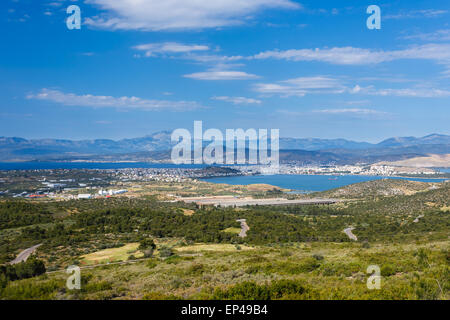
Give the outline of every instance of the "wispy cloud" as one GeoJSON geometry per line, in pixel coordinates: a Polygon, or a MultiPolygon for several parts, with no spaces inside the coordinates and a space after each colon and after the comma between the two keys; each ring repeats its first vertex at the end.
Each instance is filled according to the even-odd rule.
{"type": "Polygon", "coordinates": [[[107,120],[106,120],[99,120],[94,122],[97,124],[104,125],[106,125],[112,124],[112,122],[107,120]]]}
{"type": "Polygon", "coordinates": [[[314,116],[315,117],[320,116],[327,117],[325,116],[332,117],[353,118],[372,119],[388,119],[393,115],[390,113],[373,109],[363,108],[328,108],[326,109],[319,109],[307,111],[278,110],[277,111],[279,114],[290,117],[302,117],[302,118],[314,116]]]}
{"type": "Polygon", "coordinates": [[[265,51],[245,59],[253,60],[274,59],[292,61],[311,61],[328,63],[338,65],[358,66],[363,65],[372,65],[399,60],[425,60],[432,61],[443,66],[442,75],[447,78],[450,68],[450,43],[433,43],[429,44],[411,46],[405,49],[399,50],[375,50],[351,47],[341,47],[318,49],[307,49],[277,50],[265,51]]]}
{"type": "Polygon", "coordinates": [[[160,111],[162,110],[187,111],[201,107],[198,103],[189,101],[177,101],[155,100],[151,100],[134,97],[126,97],[98,96],[89,94],[79,95],[71,93],[65,93],[61,91],[43,88],[39,93],[27,95],[27,99],[31,99],[48,101],[68,106],[100,108],[114,108],[126,110],[160,111]]]}
{"type": "Polygon", "coordinates": [[[390,19],[397,20],[401,19],[422,18],[436,18],[440,17],[449,13],[449,11],[448,10],[436,9],[426,9],[424,10],[416,10],[407,12],[403,12],[396,14],[391,14],[385,15],[384,14],[383,19],[389,20],[390,19]]]}
{"type": "Polygon", "coordinates": [[[348,114],[367,115],[378,115],[387,114],[387,113],[372,109],[351,108],[344,108],[340,109],[331,109],[313,110],[314,113],[335,114],[348,114]]]}
{"type": "Polygon", "coordinates": [[[410,88],[377,88],[373,85],[365,86],[361,86],[357,84],[350,85],[339,79],[321,76],[314,77],[305,77],[286,80],[273,83],[259,83],[254,86],[254,91],[267,95],[278,95],[282,97],[286,97],[295,96],[302,97],[308,94],[343,94],[364,95],[387,96],[409,97],[428,98],[437,98],[450,96],[450,91],[443,89],[422,86],[418,86],[410,88]]]}
{"type": "Polygon", "coordinates": [[[235,104],[261,104],[262,102],[261,100],[250,98],[242,97],[238,97],[220,96],[216,96],[211,98],[211,99],[221,101],[229,102],[235,104]]]}
{"type": "Polygon", "coordinates": [[[276,94],[286,97],[291,96],[305,96],[306,94],[319,93],[342,93],[346,90],[345,86],[341,84],[339,80],[333,78],[321,76],[314,77],[301,77],[278,82],[276,83],[260,83],[255,85],[254,90],[260,93],[269,95],[276,94]]]}
{"type": "Polygon", "coordinates": [[[412,59],[433,60],[444,63],[450,63],[450,44],[426,44],[428,45],[415,46],[405,49],[388,51],[367,49],[351,47],[339,47],[319,49],[309,49],[275,50],[262,52],[248,58],[260,60],[265,59],[273,59],[293,61],[314,61],[323,62],[340,65],[363,65],[376,64],[395,60],[406,59],[412,59]]]}
{"type": "Polygon", "coordinates": [[[371,88],[367,90],[367,94],[373,95],[384,96],[412,97],[425,98],[435,98],[450,97],[450,91],[446,90],[431,88],[415,88],[393,89],[380,89],[376,90],[371,88]]]}
{"type": "Polygon", "coordinates": [[[152,43],[137,45],[132,48],[139,51],[143,51],[146,57],[151,57],[157,54],[174,54],[187,53],[199,51],[205,51],[209,50],[209,47],[205,45],[188,44],[184,44],[175,42],[166,42],[162,43],[152,43]]]}
{"type": "Polygon", "coordinates": [[[440,30],[437,30],[433,32],[423,33],[419,33],[406,36],[403,37],[403,39],[417,40],[428,41],[450,41],[450,29],[444,29],[440,30]]]}
{"type": "Polygon", "coordinates": [[[138,1],[134,0],[85,0],[86,3],[95,5],[104,11],[100,16],[91,17],[86,19],[86,23],[95,27],[115,30],[119,29],[126,30],[142,30],[147,31],[191,29],[209,28],[239,25],[264,9],[300,9],[301,5],[294,1],[288,0],[253,0],[249,1],[235,0],[210,0],[206,1],[202,0],[165,0],[167,1],[155,0],[138,1]]]}
{"type": "Polygon", "coordinates": [[[184,77],[199,80],[244,80],[255,79],[260,78],[256,75],[241,71],[225,70],[210,70],[208,71],[195,73],[184,75],[184,77]]]}

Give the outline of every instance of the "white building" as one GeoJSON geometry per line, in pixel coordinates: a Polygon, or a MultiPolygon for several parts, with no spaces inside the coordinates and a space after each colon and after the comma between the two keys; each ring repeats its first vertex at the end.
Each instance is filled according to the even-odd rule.
{"type": "Polygon", "coordinates": [[[92,195],[90,194],[78,194],[78,199],[91,199],[92,197],[92,195]]]}

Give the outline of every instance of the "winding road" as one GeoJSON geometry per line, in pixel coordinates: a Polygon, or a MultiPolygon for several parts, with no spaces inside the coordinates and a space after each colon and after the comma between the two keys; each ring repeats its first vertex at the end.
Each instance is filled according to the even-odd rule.
{"type": "Polygon", "coordinates": [[[17,264],[26,261],[29,257],[29,256],[35,252],[37,248],[38,248],[43,244],[39,244],[37,245],[36,245],[27,249],[26,249],[20,253],[19,254],[15,259],[10,262],[11,265],[17,264]]]}
{"type": "Polygon", "coordinates": [[[358,240],[357,236],[352,233],[352,230],[356,229],[354,227],[350,227],[345,229],[344,230],[344,231],[350,239],[356,241],[358,240]]]}
{"type": "Polygon", "coordinates": [[[239,237],[244,238],[247,236],[246,234],[249,229],[250,231],[250,229],[246,222],[246,219],[238,219],[240,220],[236,220],[236,221],[241,223],[241,232],[239,233],[239,237]]]}

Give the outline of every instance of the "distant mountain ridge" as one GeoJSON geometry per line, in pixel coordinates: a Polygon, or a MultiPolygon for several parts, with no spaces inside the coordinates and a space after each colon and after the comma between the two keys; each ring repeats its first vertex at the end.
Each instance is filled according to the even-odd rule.
{"type": "MultiPolygon", "coordinates": [[[[388,156],[392,159],[403,159],[430,154],[450,154],[450,135],[432,134],[424,137],[400,137],[390,138],[376,144],[365,142],[359,142],[343,139],[291,138],[280,138],[280,149],[284,151],[282,159],[288,161],[307,158],[311,160],[320,158],[322,162],[331,161],[329,162],[344,161],[350,162],[378,160],[384,156],[388,156]],[[307,153],[298,151],[308,151],[307,153]]],[[[118,141],[106,139],[86,140],[75,141],[62,139],[33,139],[29,140],[17,137],[0,137],[0,161],[11,161],[40,160],[60,158],[106,156],[110,159],[123,158],[128,154],[147,154],[169,155],[172,147],[171,131],[161,131],[144,137],[118,140],[118,141]]]]}

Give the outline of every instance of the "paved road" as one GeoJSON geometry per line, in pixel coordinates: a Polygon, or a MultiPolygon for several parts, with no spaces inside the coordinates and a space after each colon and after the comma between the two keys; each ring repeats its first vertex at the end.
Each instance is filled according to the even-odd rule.
{"type": "Polygon", "coordinates": [[[19,254],[14,260],[9,263],[12,265],[17,264],[26,261],[29,257],[29,256],[35,252],[37,248],[38,248],[43,244],[39,244],[25,250],[20,253],[19,254]]]}
{"type": "Polygon", "coordinates": [[[356,229],[352,227],[350,227],[345,229],[344,230],[344,231],[351,240],[358,241],[357,236],[352,233],[352,230],[356,229]]]}
{"type": "Polygon", "coordinates": [[[246,222],[246,219],[239,219],[241,220],[236,220],[236,221],[241,223],[241,232],[239,233],[239,237],[245,238],[247,236],[246,234],[249,229],[250,231],[250,229],[246,222]]]}

